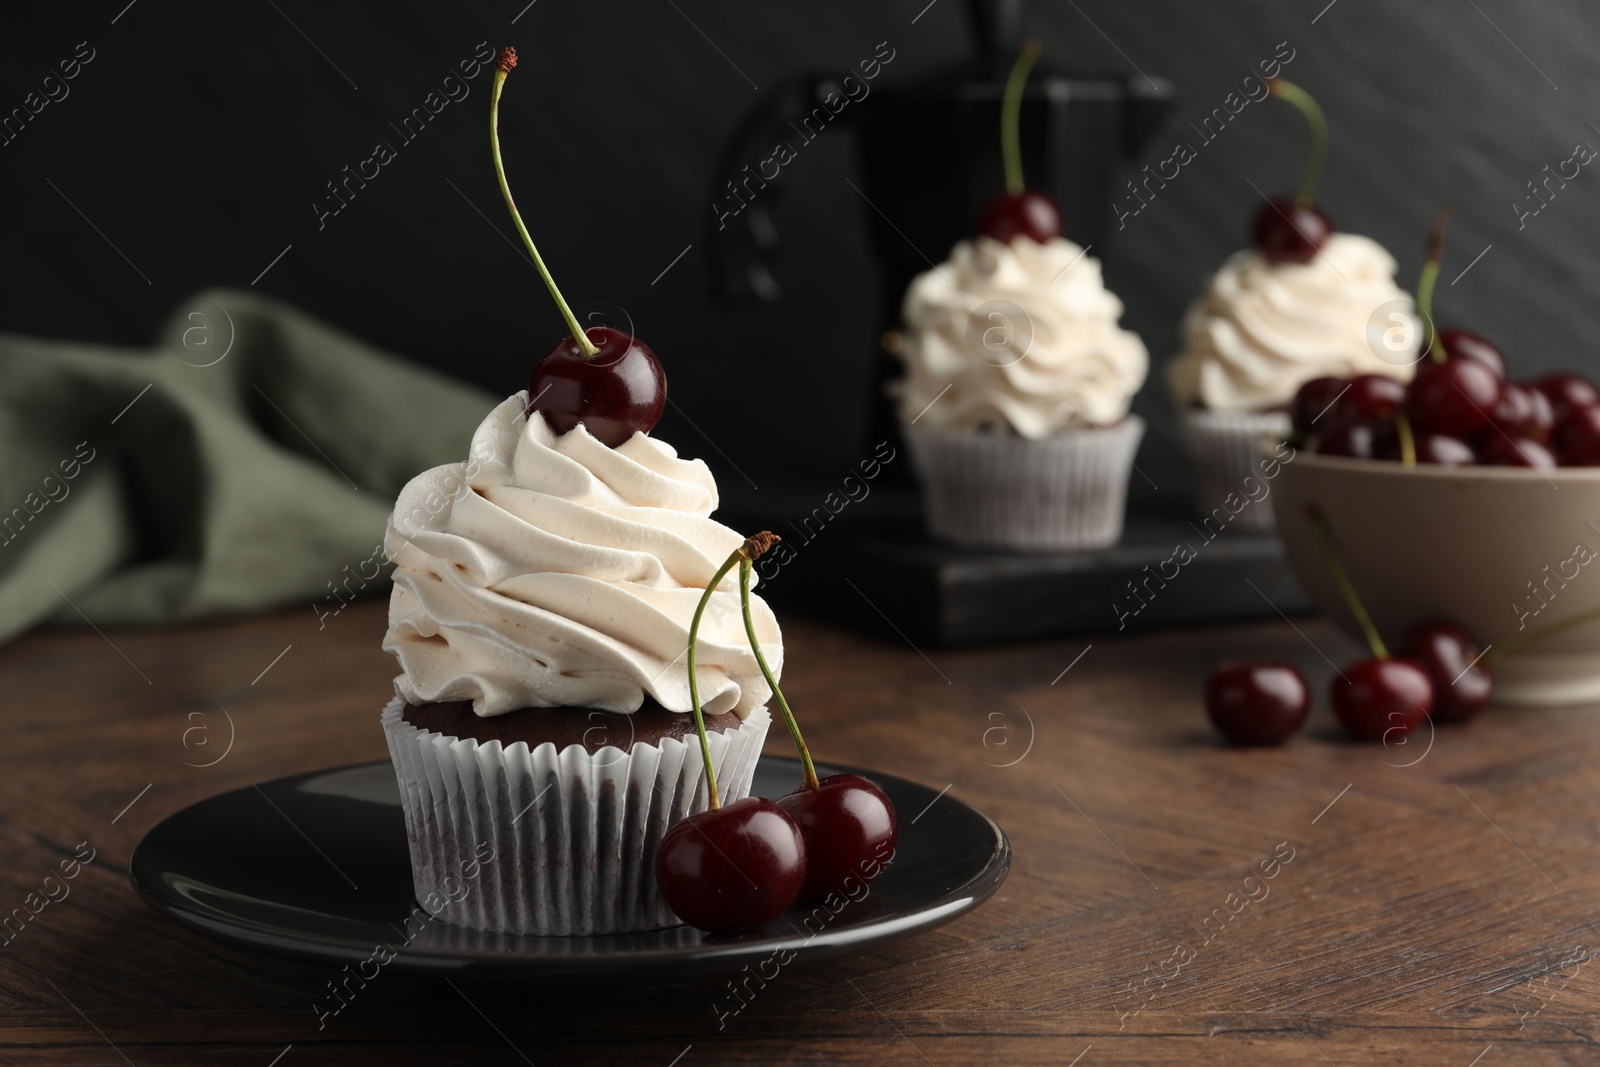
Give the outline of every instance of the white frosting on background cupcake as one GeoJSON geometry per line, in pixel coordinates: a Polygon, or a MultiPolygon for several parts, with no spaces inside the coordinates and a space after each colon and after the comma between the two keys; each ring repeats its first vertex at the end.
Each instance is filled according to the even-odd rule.
{"type": "MultiPolygon", "coordinates": [[[[538,413],[524,419],[525,391],[498,404],[476,431],[467,462],[434,468],[413,479],[400,494],[386,534],[385,549],[396,565],[385,648],[401,661],[397,689],[410,703],[467,700],[485,717],[525,707],[575,706],[618,712],[636,711],[647,693],[670,711],[691,711],[685,654],[691,615],[715,571],[744,538],[709,517],[719,501],[714,479],[702,460],[681,460],[670,446],[641,432],[614,450],[595,440],[582,425],[557,437],[538,413]]],[[[743,631],[736,567],[717,589],[702,621],[696,655],[701,699],[707,713],[734,712],[745,718],[771,696],[743,631]]],[[[782,672],[781,634],[770,608],[753,595],[752,608],[758,639],[775,673],[782,672]]]]}
{"type": "Polygon", "coordinates": [[[955,431],[986,427],[1009,427],[1022,437],[1037,440],[1069,429],[1113,424],[1123,419],[1148,370],[1147,351],[1136,334],[1117,326],[1124,305],[1104,287],[1099,263],[1075,244],[1059,237],[1043,244],[1021,236],[1008,245],[983,236],[956,244],[947,262],[913,280],[904,300],[905,335],[901,354],[908,372],[896,386],[902,420],[921,429],[955,431]]]}
{"type": "Polygon", "coordinates": [[[1242,251],[1229,258],[1189,310],[1182,329],[1183,350],[1167,369],[1169,386],[1177,403],[1222,412],[1256,411],[1287,406],[1301,385],[1314,377],[1377,373],[1409,381],[1421,337],[1413,299],[1395,284],[1396,261],[1380,244],[1359,234],[1334,233],[1310,264],[1270,263],[1256,250],[1242,251]]]}

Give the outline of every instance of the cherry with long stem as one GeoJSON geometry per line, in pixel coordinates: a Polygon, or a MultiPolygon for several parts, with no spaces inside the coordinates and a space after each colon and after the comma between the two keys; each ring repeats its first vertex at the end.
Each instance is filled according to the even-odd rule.
{"type": "Polygon", "coordinates": [[[1391,657],[1376,627],[1359,598],[1341,562],[1327,520],[1315,506],[1308,506],[1306,511],[1337,587],[1367,640],[1373,657],[1352,662],[1332,681],[1330,694],[1336,715],[1351,734],[1363,740],[1386,740],[1390,733],[1405,735],[1429,718],[1434,702],[1434,685],[1424,667],[1407,659],[1391,657]]]}
{"type": "Polygon", "coordinates": [[[694,720],[708,787],[708,810],[688,816],[666,830],[655,860],[656,877],[664,900],[681,920],[713,934],[763,926],[792,906],[807,882],[808,864],[806,842],[793,816],[771,800],[748,796],[725,806],[721,804],[697,683],[696,645],[706,606],[728,572],[742,560],[747,567],[754,541],[746,541],[733,551],[708,582],[692,617],[688,637],[688,679],[694,720]]]}
{"type": "Polygon", "coordinates": [[[1012,67],[1002,99],[1001,116],[1001,144],[1006,193],[986,207],[978,228],[980,234],[1008,244],[1018,236],[1027,236],[1040,244],[1062,236],[1061,211],[1054,199],[1041,190],[1028,188],[1024,181],[1020,141],[1020,118],[1022,99],[1030,72],[1042,49],[1038,42],[1030,40],[1023,47],[1012,67]]]}
{"type": "Polygon", "coordinates": [[[803,771],[802,785],[776,802],[795,819],[807,847],[807,871],[801,899],[823,900],[836,895],[852,897],[880,874],[892,857],[897,837],[897,821],[892,803],[876,784],[856,774],[840,773],[819,780],[796,720],[761,649],[751,609],[750,582],[753,561],[781,539],[768,531],[746,540],[748,554],[741,566],[741,604],[746,632],[753,653],[786,722],[799,754],[803,771]]]}
{"type": "Polygon", "coordinates": [[[1328,129],[1325,116],[1313,97],[1300,87],[1281,78],[1267,80],[1268,92],[1298,109],[1307,121],[1311,140],[1306,167],[1295,197],[1269,199],[1257,212],[1252,225],[1252,237],[1257,248],[1269,262],[1306,264],[1314,259],[1333,232],[1332,221],[1315,204],[1313,199],[1324,168],[1328,147],[1328,129]]]}
{"type": "Polygon", "coordinates": [[[508,75],[517,64],[515,48],[505,47],[499,54],[491,92],[491,145],[499,187],[516,226],[531,256],[551,295],[559,307],[575,341],[588,358],[599,354],[599,348],[590,341],[559,289],[528,231],[517,208],[509,187],[502,159],[498,134],[498,110],[503,88],[508,75]]]}

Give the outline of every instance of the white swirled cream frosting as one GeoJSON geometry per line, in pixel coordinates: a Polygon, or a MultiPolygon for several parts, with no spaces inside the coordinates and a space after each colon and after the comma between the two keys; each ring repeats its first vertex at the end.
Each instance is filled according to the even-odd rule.
{"type": "MultiPolygon", "coordinates": [[[[615,449],[596,441],[582,425],[557,437],[538,413],[524,418],[525,392],[498,404],[474,434],[468,461],[435,468],[415,477],[401,492],[388,525],[384,547],[396,565],[385,649],[397,656],[402,670],[395,687],[411,703],[472,700],[475,713],[486,717],[525,707],[573,706],[617,712],[637,711],[647,694],[670,711],[691,711],[685,654],[691,615],[717,568],[744,538],[709,517],[719,501],[715,481],[703,461],[680,459],[669,445],[640,432],[615,449]]],[[[743,631],[736,567],[717,588],[702,621],[696,653],[701,700],[707,713],[735,712],[743,719],[771,695],[743,631]]],[[[757,637],[775,673],[782,669],[781,635],[772,612],[759,597],[751,597],[757,637]]]]}
{"type": "Polygon", "coordinates": [[[1183,324],[1183,349],[1168,368],[1168,383],[1177,404],[1224,412],[1257,411],[1287,406],[1301,385],[1312,378],[1375,373],[1409,381],[1421,338],[1414,302],[1394,281],[1396,261],[1380,244],[1359,234],[1334,233],[1311,263],[1272,263],[1252,249],[1229,257],[1203,295],[1190,307],[1183,324]]]}
{"type": "Polygon", "coordinates": [[[1124,305],[1103,285],[1100,264],[1075,244],[1058,237],[1044,244],[1019,236],[1008,245],[982,235],[956,244],[947,262],[914,278],[903,303],[905,331],[901,354],[908,372],[897,388],[902,421],[922,429],[951,431],[1008,426],[1024,438],[1039,439],[1070,429],[1113,424],[1123,419],[1148,370],[1147,351],[1137,335],[1118,326],[1124,305]]]}

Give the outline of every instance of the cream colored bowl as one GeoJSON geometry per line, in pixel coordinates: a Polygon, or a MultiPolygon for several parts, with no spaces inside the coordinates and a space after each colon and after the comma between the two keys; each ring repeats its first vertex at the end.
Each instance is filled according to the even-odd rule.
{"type": "MultiPolygon", "coordinates": [[[[1319,456],[1301,450],[1270,483],[1277,525],[1290,561],[1314,603],[1359,640],[1360,632],[1334,584],[1305,508],[1314,503],[1326,517],[1348,574],[1386,642],[1396,645],[1408,626],[1438,618],[1454,621],[1490,647],[1600,605],[1600,468],[1575,468],[1546,472],[1514,468],[1416,466],[1319,456]]],[[[1600,625],[1599,621],[1574,628],[1493,662],[1496,703],[1516,705],[1573,705],[1600,702],[1600,625]]]]}

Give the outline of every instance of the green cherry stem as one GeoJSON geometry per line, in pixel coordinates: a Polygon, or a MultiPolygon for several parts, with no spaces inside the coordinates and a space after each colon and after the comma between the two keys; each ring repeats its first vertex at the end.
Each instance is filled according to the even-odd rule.
{"type": "Polygon", "coordinates": [[[1341,563],[1326,519],[1313,504],[1306,508],[1306,513],[1313,526],[1335,582],[1343,598],[1362,629],[1374,657],[1380,660],[1388,660],[1389,654],[1376,628],[1361,602],[1341,563]]]}
{"type": "Polygon", "coordinates": [[[1019,130],[1021,101],[1030,71],[1042,49],[1038,41],[1029,39],[1024,45],[1012,67],[1003,96],[1001,116],[1001,137],[1003,162],[1007,192],[1014,197],[1023,193],[1025,188],[1021,158],[1019,130]]]}
{"type": "Polygon", "coordinates": [[[1415,437],[1411,423],[1404,411],[1396,411],[1395,420],[1401,455],[1402,464],[1406,467],[1414,467],[1417,463],[1415,443],[1415,437]]]}
{"type": "Polygon", "coordinates": [[[708,583],[692,617],[688,638],[687,659],[688,681],[696,730],[699,740],[708,783],[710,810],[717,810],[721,807],[713,761],[711,756],[697,682],[696,651],[698,633],[705,609],[718,586],[733,567],[746,557],[746,547],[742,543],[718,569],[708,583]]]}
{"type": "Polygon", "coordinates": [[[1417,306],[1423,325],[1430,339],[1428,352],[1434,362],[1445,363],[1446,356],[1432,317],[1433,296],[1442,261],[1445,228],[1449,218],[1448,208],[1438,211],[1430,228],[1426,256],[1417,287],[1417,306]]]}
{"type": "Polygon", "coordinates": [[[1493,647],[1482,655],[1482,660],[1488,662],[1518,652],[1532,644],[1584,624],[1600,619],[1600,606],[1568,617],[1544,627],[1531,631],[1514,639],[1493,647]]]}
{"type": "Polygon", "coordinates": [[[537,268],[566,321],[573,336],[587,359],[594,356],[600,351],[587,337],[571,309],[563,297],[522,220],[509,188],[502,160],[498,132],[498,109],[503,87],[509,72],[516,66],[517,58],[514,48],[507,47],[500,52],[491,92],[491,146],[500,189],[518,230],[537,268]]]}
{"type": "Polygon", "coordinates": [[[1302,207],[1310,206],[1323,171],[1328,149],[1328,129],[1324,113],[1311,95],[1300,87],[1283,79],[1274,78],[1267,81],[1270,94],[1296,107],[1306,119],[1310,130],[1311,142],[1307,164],[1295,200],[1302,207]]]}
{"type": "MultiPolygon", "coordinates": [[[[750,605],[749,581],[752,568],[751,560],[759,556],[758,550],[741,565],[740,584],[741,602],[746,633],[758,664],[780,708],[787,726],[796,745],[802,765],[804,785],[814,791],[820,787],[814,765],[795,718],[761,649],[755,631],[750,605]]],[[[766,533],[758,536],[772,538],[760,551],[779,540],[777,535],[766,533]]]]}

